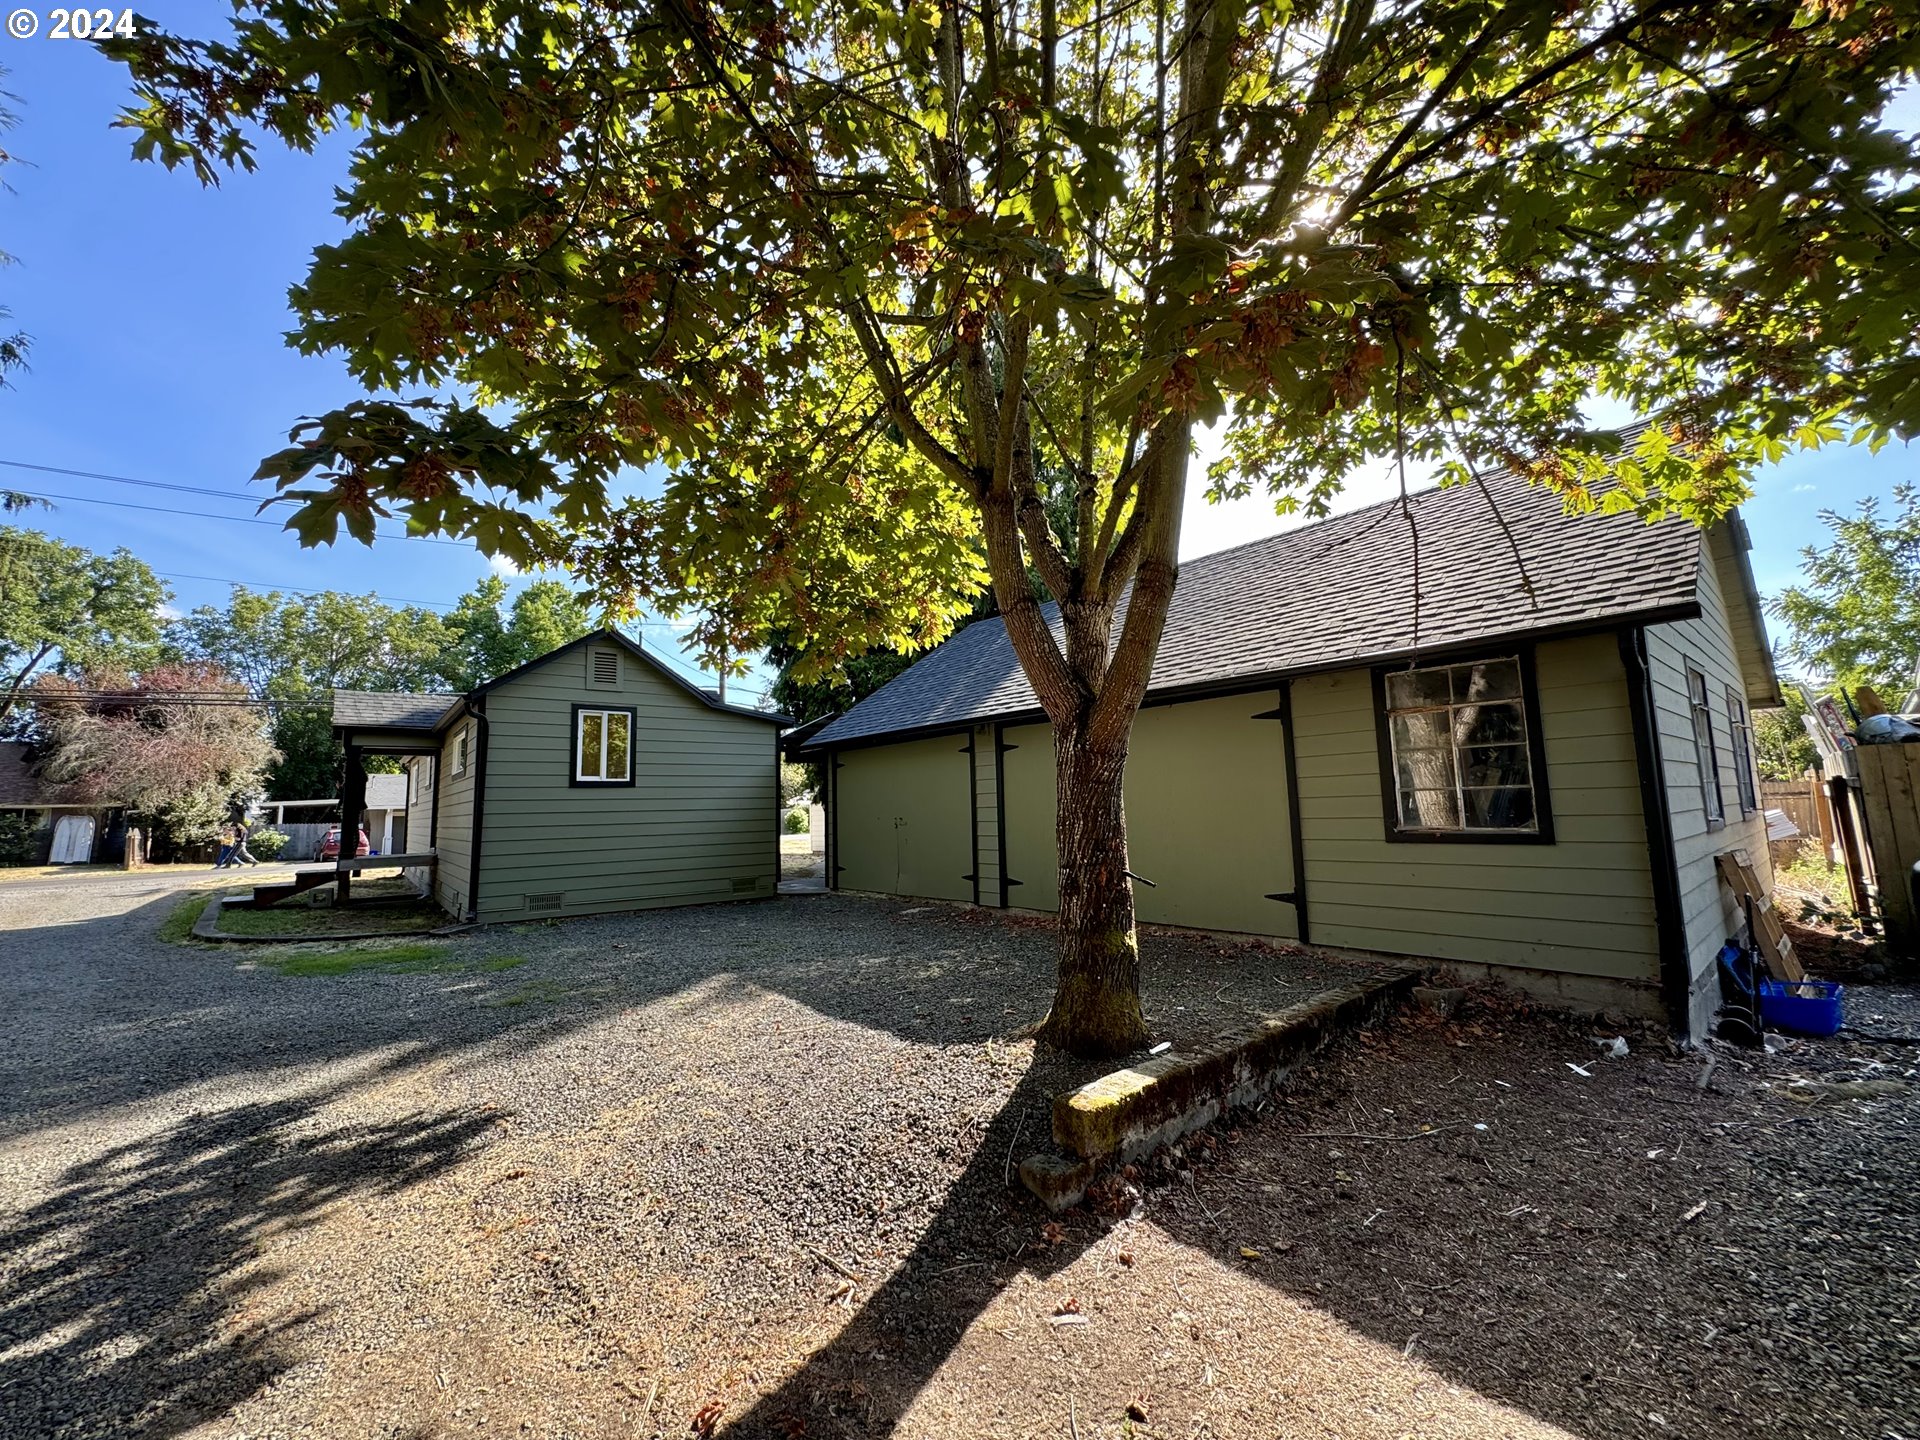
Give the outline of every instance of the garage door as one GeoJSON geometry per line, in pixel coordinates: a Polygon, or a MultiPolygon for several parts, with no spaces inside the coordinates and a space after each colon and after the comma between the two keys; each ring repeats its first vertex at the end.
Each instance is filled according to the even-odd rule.
{"type": "MultiPolygon", "coordinates": [[[[1134,725],[1126,777],[1130,864],[1135,874],[1155,883],[1135,886],[1136,915],[1143,922],[1291,937],[1298,934],[1293,906],[1266,897],[1293,889],[1282,727],[1274,718],[1254,718],[1274,708],[1278,695],[1265,692],[1142,710],[1134,725]]],[[[1050,731],[1042,725],[1006,730],[1004,739],[1016,748],[1006,757],[1007,875],[1021,883],[1009,891],[1010,906],[1057,910],[1057,864],[1054,840],[1055,783],[1050,731]]]]}
{"type": "Polygon", "coordinates": [[[845,889],[954,900],[973,900],[972,814],[965,735],[951,735],[928,740],[843,752],[835,779],[838,885],[845,889]]]}

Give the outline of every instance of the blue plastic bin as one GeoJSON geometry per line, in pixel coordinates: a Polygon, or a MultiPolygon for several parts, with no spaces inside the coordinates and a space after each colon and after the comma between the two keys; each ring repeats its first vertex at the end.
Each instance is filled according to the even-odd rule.
{"type": "Polygon", "coordinates": [[[1843,987],[1835,982],[1808,980],[1793,982],[1762,980],[1760,984],[1760,1001],[1764,1022],[1770,1028],[1807,1036],[1823,1037],[1833,1035],[1841,1028],[1843,987]]]}

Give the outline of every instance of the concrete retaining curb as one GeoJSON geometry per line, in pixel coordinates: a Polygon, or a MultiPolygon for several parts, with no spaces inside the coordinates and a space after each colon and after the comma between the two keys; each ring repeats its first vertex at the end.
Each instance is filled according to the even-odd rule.
{"type": "Polygon", "coordinates": [[[1225,1034],[1198,1051],[1169,1053],[1112,1073],[1055,1099],[1052,1114],[1053,1137],[1065,1155],[1033,1155],[1020,1165],[1023,1183],[1056,1212],[1077,1203],[1101,1169],[1126,1164],[1214,1121],[1229,1108],[1246,1105],[1275,1088],[1302,1061],[1341,1032],[1365,1026],[1404,1001],[1423,976],[1419,970],[1410,970],[1323,992],[1253,1024],[1225,1034]]]}

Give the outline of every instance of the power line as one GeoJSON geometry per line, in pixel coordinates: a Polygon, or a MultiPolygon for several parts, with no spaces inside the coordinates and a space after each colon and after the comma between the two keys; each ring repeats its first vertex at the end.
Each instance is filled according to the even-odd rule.
{"type": "Polygon", "coordinates": [[[260,593],[283,591],[309,595],[334,593],[349,594],[349,598],[363,598],[367,596],[391,602],[440,610],[450,610],[456,608],[455,602],[432,602],[370,591],[358,593],[358,597],[346,592],[289,585],[242,581],[231,577],[218,577],[160,570],[154,570],[155,574],[168,577],[237,586],[260,593]]]}
{"type": "MultiPolygon", "coordinates": [[[[0,466],[79,478],[83,478],[148,488],[254,501],[263,498],[254,492],[244,492],[155,481],[116,475],[0,458],[0,466]]],[[[271,501],[291,500],[289,496],[275,495],[267,498],[271,501]]]]}
{"type": "MultiPolygon", "coordinates": [[[[209,512],[194,512],[95,497],[31,492],[21,492],[38,499],[86,503],[172,515],[184,518],[201,518],[219,521],[265,525],[284,531],[287,527],[280,522],[268,519],[222,515],[209,512]]],[[[477,552],[477,548],[469,542],[443,539],[436,537],[376,532],[379,538],[445,545],[477,552]]],[[[252,500],[251,496],[234,496],[238,498],[252,500]]]]}

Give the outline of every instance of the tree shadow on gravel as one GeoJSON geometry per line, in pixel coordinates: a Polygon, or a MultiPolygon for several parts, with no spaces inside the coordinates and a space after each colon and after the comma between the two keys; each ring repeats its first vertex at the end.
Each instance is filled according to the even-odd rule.
{"type": "Polygon", "coordinates": [[[379,1125],[317,1127],[324,1095],[244,1105],[182,1120],[158,1135],[97,1154],[65,1171],[47,1199],[13,1218],[0,1233],[0,1387],[7,1434],[168,1436],[216,1418],[284,1373],[298,1358],[287,1337],[311,1315],[253,1311],[248,1299],[274,1277],[248,1268],[273,1233],[314,1221],[327,1206],[351,1196],[399,1192],[439,1176],[471,1154],[496,1116],[422,1115],[379,1125]]]}
{"type": "Polygon", "coordinates": [[[948,1189],[943,1204],[905,1261],[873,1293],[861,1297],[851,1321],[785,1382],[719,1431],[731,1440],[757,1440],[761,1437],[865,1437],[890,1435],[972,1325],[1021,1272],[1048,1277],[1074,1262],[1102,1233],[1082,1212],[1075,1223],[1057,1225],[1024,1189],[1017,1175],[1020,1159],[1049,1143],[1049,1117],[1058,1079],[1043,1062],[1027,1073],[989,1125],[971,1161],[948,1189]]]}
{"type": "MultiPolygon", "coordinates": [[[[730,1024],[730,997],[752,990],[776,994],[831,1020],[933,1049],[987,1047],[1043,1012],[1051,986],[1051,935],[939,909],[829,897],[492,929],[454,943],[447,972],[298,979],[242,968],[246,955],[164,946],[152,936],[178,895],[127,912],[5,935],[21,956],[22,1042],[0,1057],[0,1137],[65,1126],[58,1144],[87,1145],[85,1121],[206,1085],[209,1111],[73,1165],[0,1238],[0,1396],[30,1434],[174,1434],[228,1410],[293,1365],[300,1315],[252,1315],[248,1301],[266,1278],[248,1268],[278,1228],[311,1220],[333,1199],[420,1184],[461,1163],[492,1119],[444,1115],[322,1131],[328,1101],[438,1060],[485,1070],[566,1042],[615,1013],[635,1013],[628,1041],[730,1024]],[[228,1099],[227,1085],[301,1087],[293,1100],[228,1099]],[[488,959],[524,959],[527,968],[488,970],[488,959]]],[[[1017,1183],[1019,1160],[1047,1144],[1052,1096],[1104,1069],[1042,1056],[992,1116],[904,1262],[788,1381],[727,1427],[732,1436],[890,1434],[984,1309],[1023,1273],[1051,1276],[1094,1244],[1102,1227],[1084,1214],[1057,1228],[1017,1183]]],[[[1153,939],[1155,962],[1207,965],[1212,951],[1153,939]]],[[[780,1112],[763,1107],[751,1123],[778,1128],[780,1112]]]]}

